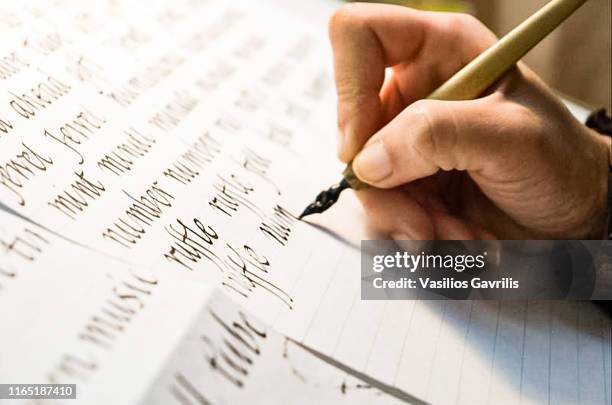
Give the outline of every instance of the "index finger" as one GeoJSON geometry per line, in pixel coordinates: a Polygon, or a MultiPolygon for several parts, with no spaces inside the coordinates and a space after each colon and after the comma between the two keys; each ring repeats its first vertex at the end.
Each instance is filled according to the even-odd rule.
{"type": "Polygon", "coordinates": [[[330,20],[329,33],[334,55],[335,76],[338,99],[338,124],[341,134],[339,157],[346,162],[350,161],[362,147],[369,137],[385,124],[384,117],[389,109],[398,110],[420,98],[424,98],[439,85],[493,43],[495,37],[474,18],[461,14],[417,11],[403,6],[363,3],[351,3],[340,8],[330,20]],[[399,73],[385,83],[385,71],[386,67],[400,67],[399,73]],[[399,105],[389,106],[392,102],[399,105]]]}

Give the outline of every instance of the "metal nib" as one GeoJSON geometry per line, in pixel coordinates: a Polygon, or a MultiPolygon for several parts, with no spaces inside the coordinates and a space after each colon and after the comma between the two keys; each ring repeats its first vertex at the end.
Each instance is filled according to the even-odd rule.
{"type": "Polygon", "coordinates": [[[344,178],[340,183],[329,188],[328,190],[320,192],[317,196],[314,202],[307,206],[306,208],[299,217],[300,220],[306,216],[317,213],[321,213],[325,211],[329,208],[336,203],[339,198],[341,192],[346,189],[351,187],[347,181],[344,178]]]}

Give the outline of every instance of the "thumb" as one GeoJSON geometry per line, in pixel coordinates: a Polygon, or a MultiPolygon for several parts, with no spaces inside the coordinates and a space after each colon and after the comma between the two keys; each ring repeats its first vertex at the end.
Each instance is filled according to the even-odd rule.
{"type": "Polygon", "coordinates": [[[468,101],[452,101],[420,100],[409,106],[371,138],[352,163],[355,174],[363,181],[379,188],[389,188],[432,175],[441,169],[447,171],[451,170],[490,171],[497,169],[504,160],[504,155],[510,150],[517,151],[518,140],[509,133],[511,125],[507,117],[516,116],[516,112],[509,110],[517,108],[516,104],[498,100],[504,96],[495,93],[487,97],[468,101]]]}

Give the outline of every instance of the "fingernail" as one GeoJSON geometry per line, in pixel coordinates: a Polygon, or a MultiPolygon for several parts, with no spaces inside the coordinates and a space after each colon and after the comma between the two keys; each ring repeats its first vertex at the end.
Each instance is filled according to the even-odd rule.
{"type": "Polygon", "coordinates": [[[353,168],[358,177],[367,182],[380,182],[392,174],[392,166],[387,152],[381,141],[377,141],[368,146],[358,154],[353,163],[353,168]]]}

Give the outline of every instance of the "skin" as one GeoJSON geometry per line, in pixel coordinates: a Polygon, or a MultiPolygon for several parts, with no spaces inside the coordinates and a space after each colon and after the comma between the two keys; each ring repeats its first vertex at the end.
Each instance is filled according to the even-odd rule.
{"type": "Polygon", "coordinates": [[[518,64],[479,99],[468,101],[442,101],[422,100],[453,74],[496,41],[495,36],[476,19],[463,14],[425,12],[392,5],[353,3],[340,8],[330,20],[329,32],[334,55],[336,85],[338,97],[339,157],[344,163],[353,160],[354,171],[361,180],[375,187],[356,192],[372,225],[394,239],[601,239],[605,230],[608,167],[610,159],[610,141],[577,121],[547,86],[523,64],[518,64]],[[385,68],[391,68],[393,73],[385,79],[385,68]]]}

